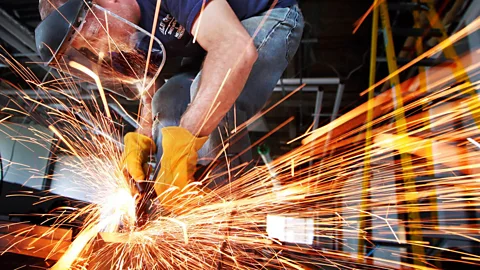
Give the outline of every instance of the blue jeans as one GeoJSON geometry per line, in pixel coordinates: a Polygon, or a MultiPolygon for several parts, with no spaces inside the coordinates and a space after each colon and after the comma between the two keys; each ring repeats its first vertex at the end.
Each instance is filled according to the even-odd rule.
{"type": "MultiPolygon", "coordinates": [[[[239,153],[244,152],[241,156],[229,161],[231,168],[243,163],[252,161],[251,151],[243,152],[250,147],[250,140],[246,129],[233,137],[230,135],[232,130],[246,121],[261,110],[269,98],[277,82],[296,52],[300,43],[304,24],[303,17],[297,5],[289,8],[277,8],[272,10],[253,40],[258,52],[258,58],[254,65],[244,88],[232,108],[219,124],[218,128],[210,135],[208,140],[199,152],[199,164],[208,165],[222,150],[222,138],[224,144],[228,142],[230,146],[226,150],[228,158],[236,157],[239,153]]],[[[161,128],[167,126],[178,126],[182,115],[198,90],[201,73],[188,72],[175,75],[170,79],[155,93],[152,103],[152,112],[155,120],[153,126],[153,137],[157,146],[157,162],[162,155],[162,143],[161,128]]],[[[267,12],[241,21],[248,33],[252,36],[261,23],[267,12]]],[[[226,171],[226,166],[221,164],[216,167],[216,172],[226,171]]],[[[218,161],[225,162],[225,156],[220,156],[218,161]]]]}

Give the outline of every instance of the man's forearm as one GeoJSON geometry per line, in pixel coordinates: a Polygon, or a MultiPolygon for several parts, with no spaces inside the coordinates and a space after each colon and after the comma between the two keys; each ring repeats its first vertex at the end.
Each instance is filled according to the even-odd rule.
{"type": "Polygon", "coordinates": [[[216,128],[218,124],[232,106],[242,91],[257,57],[257,53],[255,47],[251,44],[240,43],[233,41],[228,44],[222,44],[222,46],[208,52],[207,56],[204,62],[200,84],[196,95],[193,101],[181,119],[180,126],[187,129],[193,134],[199,136],[207,136],[216,128]]]}
{"type": "Polygon", "coordinates": [[[152,106],[152,100],[154,95],[156,91],[159,87],[159,83],[155,83],[149,90],[142,95],[141,100],[140,106],[141,106],[139,121],[139,126],[137,130],[137,132],[143,135],[150,137],[152,137],[152,127],[153,123],[152,106]]]}
{"type": "Polygon", "coordinates": [[[141,106],[142,106],[140,113],[139,126],[137,130],[137,132],[148,137],[152,137],[152,127],[153,121],[152,110],[151,99],[147,100],[142,100],[141,106]]]}

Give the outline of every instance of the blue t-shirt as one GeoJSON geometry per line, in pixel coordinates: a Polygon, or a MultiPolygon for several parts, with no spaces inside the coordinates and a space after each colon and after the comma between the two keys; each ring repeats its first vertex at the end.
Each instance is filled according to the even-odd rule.
{"type": "MultiPolygon", "coordinates": [[[[200,54],[204,51],[197,43],[193,44],[192,27],[195,19],[200,12],[204,0],[162,0],[159,15],[155,36],[162,42],[166,49],[167,58],[176,57],[192,57],[200,54]]],[[[257,15],[269,9],[274,0],[227,0],[230,6],[240,20],[242,20],[257,15]]],[[[140,26],[151,33],[155,14],[156,5],[158,0],[137,0],[141,10],[141,15],[140,26]]],[[[288,7],[295,4],[298,0],[278,0],[276,7],[288,7]]],[[[207,3],[212,0],[206,0],[207,3]]]]}

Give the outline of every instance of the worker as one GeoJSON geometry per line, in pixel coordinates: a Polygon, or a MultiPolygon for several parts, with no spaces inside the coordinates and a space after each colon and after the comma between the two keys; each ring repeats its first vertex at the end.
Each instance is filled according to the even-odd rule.
{"type": "Polygon", "coordinates": [[[304,24],[302,15],[295,0],[163,0],[157,16],[156,10],[157,0],[95,0],[91,1],[77,0],[40,0],[40,13],[43,20],[53,13],[63,13],[61,19],[69,18],[72,8],[62,5],[79,6],[68,27],[76,29],[65,34],[76,36],[81,31],[83,41],[71,41],[72,37],[55,37],[59,44],[51,44],[52,32],[58,33],[61,22],[37,28],[37,47],[43,56],[46,45],[53,55],[50,60],[43,59],[52,63],[55,56],[60,56],[67,46],[74,47],[81,53],[87,47],[92,47],[88,51],[106,51],[113,46],[103,41],[102,31],[108,31],[109,37],[126,44],[134,35],[128,36],[126,24],[119,23],[119,17],[150,32],[156,18],[155,36],[163,45],[163,49],[145,44],[139,47],[165,50],[167,67],[176,61],[170,59],[182,59],[181,69],[157,90],[150,90],[142,96],[143,107],[141,112],[140,125],[136,132],[129,132],[124,138],[124,157],[126,170],[137,182],[147,178],[143,169],[150,153],[156,152],[160,162],[160,171],[154,186],[157,194],[162,194],[173,185],[181,189],[192,180],[197,164],[210,164],[221,151],[236,165],[251,161],[250,142],[248,135],[228,141],[236,129],[261,110],[269,98],[274,88],[299,46],[304,24]],[[88,11],[94,14],[82,16],[75,14],[88,11]],[[194,65],[197,59],[202,59],[201,65],[194,65]],[[230,142],[228,149],[223,149],[226,142],[230,142]],[[98,7],[99,12],[95,12],[93,7],[98,7]],[[197,68],[183,68],[190,65],[197,68]]]}

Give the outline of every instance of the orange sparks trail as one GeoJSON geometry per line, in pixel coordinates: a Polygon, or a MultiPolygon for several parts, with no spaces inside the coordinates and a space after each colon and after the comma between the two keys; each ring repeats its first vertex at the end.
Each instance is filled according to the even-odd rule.
{"type": "Polygon", "coordinates": [[[111,118],[110,110],[109,109],[104,90],[102,86],[99,78],[97,74],[96,74],[91,70],[84,66],[78,63],[72,61],[72,62],[69,63],[70,66],[83,72],[92,78],[95,82],[98,88],[104,107],[104,109],[108,118],[111,118]]]}
{"type": "Polygon", "coordinates": [[[58,136],[60,140],[64,142],[74,155],[78,157],[79,156],[75,149],[69,142],[69,141],[64,138],[61,132],[56,129],[53,125],[50,125],[48,128],[57,136],[58,136]]]}
{"type": "MultiPolygon", "coordinates": [[[[161,197],[152,204],[151,215],[144,226],[137,227],[135,207],[138,193],[123,173],[120,118],[110,113],[102,86],[98,83],[101,104],[93,94],[89,100],[69,76],[42,83],[30,71],[7,57],[2,57],[43,99],[37,99],[19,90],[19,100],[12,99],[12,108],[3,108],[4,112],[21,113],[48,127],[45,131],[32,129],[33,137],[11,136],[20,143],[31,143],[42,146],[53,141],[60,151],[57,162],[70,165],[62,173],[75,179],[68,188],[88,195],[89,203],[71,207],[60,214],[48,213],[53,228],[40,235],[34,235],[35,226],[26,226],[2,236],[11,240],[11,245],[4,251],[35,250],[43,238],[59,242],[47,253],[49,258],[60,258],[51,269],[307,269],[327,268],[350,269],[438,269],[454,261],[479,267],[480,256],[476,249],[480,244],[479,214],[480,177],[480,131],[473,116],[480,108],[478,97],[469,94],[479,88],[480,81],[453,84],[457,76],[447,67],[432,67],[428,71],[429,84],[423,90],[417,76],[401,84],[404,109],[395,108],[391,89],[373,98],[373,122],[366,125],[368,103],[364,104],[344,114],[336,120],[303,136],[303,145],[273,160],[264,159],[268,166],[233,165],[225,154],[227,148],[236,143],[232,139],[219,147],[218,161],[226,159],[224,176],[216,174],[216,168],[209,168],[198,181],[190,184],[197,189],[186,188],[167,199],[161,197]],[[67,249],[63,243],[68,242],[66,234],[55,237],[55,229],[73,224],[78,232],[67,249]],[[234,180],[226,185],[212,189],[202,188],[220,177],[228,177],[234,180]],[[393,123],[400,113],[405,113],[405,134],[399,134],[393,123]],[[365,157],[369,159],[370,185],[362,190],[365,157]],[[446,245],[438,239],[454,239],[456,245],[446,245]],[[403,162],[400,156],[410,154],[411,162],[403,162]],[[364,143],[369,135],[371,143],[366,152],[364,143]],[[405,183],[405,179],[413,179],[414,189],[405,183]],[[367,252],[358,252],[361,244],[367,252]],[[423,255],[412,250],[426,250],[423,255]],[[419,219],[411,218],[414,210],[419,219]]],[[[472,78],[478,78],[480,50],[474,50],[458,59],[472,78]]],[[[429,56],[478,28],[480,20],[476,21],[412,62],[429,56]]],[[[290,116],[258,141],[252,143],[252,148],[295,119],[290,116]]],[[[82,70],[99,83],[98,75],[76,63],[69,63],[72,67],[82,70]]],[[[23,192],[17,196],[38,197],[40,202],[51,199],[31,192],[23,192]]],[[[235,128],[232,136],[237,136],[247,123],[235,128]]],[[[0,120],[6,131],[8,121],[9,117],[0,120]]],[[[209,114],[217,108],[218,104],[212,104],[209,114]]],[[[300,87],[280,102],[300,91],[300,87]]],[[[391,75],[376,84],[381,86],[391,75]]],[[[274,109],[266,108],[263,115],[274,109]]]]}
{"type": "Polygon", "coordinates": [[[366,19],[372,12],[374,9],[375,8],[379,6],[384,0],[374,0],[374,2],[370,7],[366,13],[357,21],[356,21],[354,25],[355,27],[353,31],[353,34],[355,34],[362,24],[366,19]]]}

